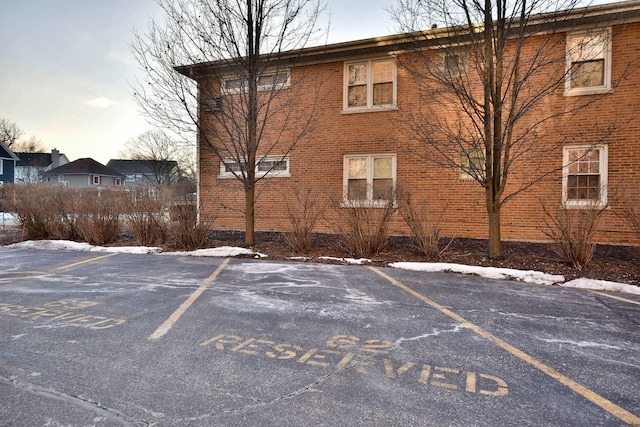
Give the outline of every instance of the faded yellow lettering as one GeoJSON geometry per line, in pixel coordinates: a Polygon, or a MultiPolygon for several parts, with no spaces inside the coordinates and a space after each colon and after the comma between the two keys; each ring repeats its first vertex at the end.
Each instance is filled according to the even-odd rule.
{"type": "Polygon", "coordinates": [[[393,347],[393,343],[383,340],[367,340],[364,345],[360,349],[360,351],[375,353],[387,354],[389,352],[384,350],[393,347]]]}
{"type": "Polygon", "coordinates": [[[99,330],[111,328],[117,326],[119,326],[125,323],[125,319],[106,319],[95,323],[91,325],[86,325],[90,329],[99,330]]]}
{"type": "Polygon", "coordinates": [[[314,355],[318,350],[317,348],[314,348],[310,350],[297,361],[300,363],[304,363],[314,355]]]}
{"type": "Polygon", "coordinates": [[[224,337],[225,335],[226,334],[221,334],[217,336],[203,342],[199,344],[202,347],[206,346],[224,337]]]}
{"type": "Polygon", "coordinates": [[[329,366],[329,362],[322,361],[326,359],[326,355],[329,354],[335,354],[339,355],[341,353],[339,352],[334,350],[322,349],[315,353],[309,358],[309,360],[305,363],[318,366],[329,366]],[[319,359],[320,361],[316,360],[314,359],[319,359]]]}
{"type": "Polygon", "coordinates": [[[418,381],[423,384],[426,384],[429,378],[431,371],[431,365],[428,365],[424,364],[418,381]]]}
{"type": "Polygon", "coordinates": [[[351,361],[354,356],[354,354],[352,353],[347,353],[342,359],[336,366],[337,369],[341,369],[345,367],[351,361]]]}
{"type": "MultiPolygon", "coordinates": [[[[249,345],[255,341],[255,339],[253,338],[251,338],[247,340],[238,345],[230,350],[234,352],[239,350],[249,345]]],[[[255,354],[258,352],[254,352],[250,354],[255,354]]]]}
{"type": "Polygon", "coordinates": [[[394,378],[397,376],[401,375],[415,365],[414,363],[410,362],[405,363],[396,370],[394,369],[393,362],[389,359],[385,358],[383,361],[385,369],[385,372],[388,378],[394,378]]]}
{"type": "Polygon", "coordinates": [[[354,336],[340,335],[335,335],[326,342],[327,346],[337,348],[343,349],[347,349],[355,347],[360,339],[354,336]]]}
{"type": "Polygon", "coordinates": [[[466,386],[465,390],[468,392],[475,393],[476,391],[476,374],[473,372],[468,372],[466,378],[466,386]]]}
{"type": "MultiPolygon", "coordinates": [[[[456,389],[459,387],[456,385],[439,381],[434,381],[432,380],[431,384],[437,386],[452,389],[456,389]]],[[[435,366],[434,370],[440,372],[452,373],[457,374],[461,372],[457,369],[447,368],[443,367],[439,367],[435,366]]],[[[445,374],[437,373],[433,373],[432,377],[439,379],[447,379],[445,374]]]]}
{"type": "Polygon", "coordinates": [[[278,344],[274,346],[273,345],[273,349],[279,353],[277,354],[270,351],[266,352],[266,355],[271,358],[274,358],[280,360],[285,360],[294,358],[298,355],[296,351],[303,351],[303,348],[296,345],[286,344],[278,344]]]}
{"type": "Polygon", "coordinates": [[[486,379],[493,381],[497,384],[497,390],[490,391],[481,389],[479,393],[491,396],[503,396],[508,394],[508,386],[506,382],[499,377],[483,374],[479,374],[480,377],[486,379]]]}

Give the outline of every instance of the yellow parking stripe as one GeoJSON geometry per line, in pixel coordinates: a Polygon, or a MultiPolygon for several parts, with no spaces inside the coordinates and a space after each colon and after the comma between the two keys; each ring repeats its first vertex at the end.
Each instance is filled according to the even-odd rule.
{"type": "Polygon", "coordinates": [[[211,282],[212,282],[228,263],[231,260],[227,257],[218,267],[202,284],[186,301],[182,303],[180,307],[166,320],[162,324],[148,339],[151,340],[156,340],[164,336],[179,319],[196,300],[207,288],[211,282]]]}
{"type": "Polygon", "coordinates": [[[368,267],[373,271],[387,280],[391,283],[465,326],[477,334],[488,340],[493,342],[503,349],[551,377],[618,418],[624,422],[633,425],[640,425],[640,417],[635,415],[578,383],[516,348],[489,333],[450,310],[417,292],[374,267],[368,267]]]}
{"type": "Polygon", "coordinates": [[[63,266],[55,268],[53,271],[58,271],[71,268],[74,267],[84,264],[89,263],[117,255],[117,253],[113,253],[111,254],[105,255],[97,257],[92,258],[78,262],[63,266]]]}
{"type": "Polygon", "coordinates": [[[640,302],[628,299],[613,295],[602,292],[591,290],[589,290],[589,292],[613,299],[619,300],[628,303],[638,305],[640,305],[640,302]]]}

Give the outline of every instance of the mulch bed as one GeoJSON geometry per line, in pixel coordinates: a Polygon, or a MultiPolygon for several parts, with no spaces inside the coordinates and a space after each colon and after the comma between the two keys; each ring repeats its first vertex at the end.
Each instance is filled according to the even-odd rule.
{"type": "MultiPolygon", "coordinates": [[[[459,238],[450,240],[445,238],[441,240],[442,253],[438,257],[427,258],[415,249],[409,237],[392,237],[387,248],[372,259],[373,264],[382,265],[388,262],[409,261],[455,263],[478,266],[488,266],[540,271],[551,274],[562,274],[567,281],[581,277],[625,283],[640,286],[640,247],[607,245],[598,245],[591,263],[581,270],[575,269],[561,258],[554,250],[554,245],[546,243],[514,242],[508,241],[503,243],[505,258],[501,260],[488,259],[488,240],[459,238]]],[[[282,233],[270,232],[257,232],[254,250],[267,255],[270,260],[286,260],[292,257],[304,257],[313,262],[332,262],[318,259],[323,256],[341,258],[351,256],[342,246],[338,237],[334,235],[320,234],[314,237],[312,250],[307,255],[293,252],[282,233]]],[[[244,233],[235,231],[212,231],[207,242],[207,247],[228,246],[244,246],[244,233]]],[[[0,228],[0,244],[4,245],[28,239],[19,227],[7,227],[0,228]]],[[[135,241],[125,233],[116,245],[134,245],[135,241]]],[[[173,250],[170,244],[166,244],[168,250],[173,250]]]]}

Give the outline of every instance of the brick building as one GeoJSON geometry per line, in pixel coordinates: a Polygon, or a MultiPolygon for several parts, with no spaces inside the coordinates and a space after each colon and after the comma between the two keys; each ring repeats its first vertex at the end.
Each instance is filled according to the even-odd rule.
{"type": "MultiPolygon", "coordinates": [[[[481,87],[474,77],[473,57],[466,41],[446,28],[435,28],[414,36],[397,35],[310,48],[291,53],[276,69],[264,71],[259,81],[278,105],[288,105],[287,114],[275,115],[266,125],[256,173],[265,175],[256,188],[256,230],[288,231],[287,206],[292,206],[295,193],[310,191],[314,198],[348,206],[366,202],[373,208],[404,193],[438,217],[443,236],[488,238],[485,190],[472,176],[482,174],[484,150],[471,129],[473,125],[448,94],[429,87],[427,75],[437,79],[438,73],[468,77],[471,92],[481,87]],[[433,142],[448,137],[442,123],[455,123],[448,131],[458,130],[457,147],[442,145],[444,158],[433,142]],[[418,127],[416,119],[421,119],[428,127],[418,127]]],[[[623,201],[631,199],[640,205],[640,70],[640,0],[578,9],[563,15],[561,24],[550,15],[534,17],[522,51],[526,62],[545,56],[530,78],[520,100],[535,99],[513,132],[522,147],[515,153],[505,195],[514,195],[501,209],[502,239],[548,241],[540,226],[544,206],[572,209],[609,205],[601,220],[598,241],[605,243],[640,244],[637,236],[621,215],[623,201]]],[[[204,212],[215,213],[217,228],[243,231],[244,191],[233,175],[239,169],[230,152],[229,159],[216,157],[208,145],[219,143],[215,128],[221,126],[221,117],[234,109],[234,97],[243,96],[243,81],[225,77],[228,61],[182,66],[177,71],[197,81],[201,99],[199,149],[199,203],[204,212]]],[[[328,208],[317,231],[333,233],[341,210],[328,208]]],[[[410,230],[398,213],[392,221],[391,234],[407,234],[410,230]]]]}

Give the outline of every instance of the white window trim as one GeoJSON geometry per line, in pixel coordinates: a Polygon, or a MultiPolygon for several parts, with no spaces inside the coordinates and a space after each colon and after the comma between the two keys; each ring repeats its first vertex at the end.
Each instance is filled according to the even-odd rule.
{"type": "Polygon", "coordinates": [[[445,77],[457,77],[465,75],[467,73],[468,65],[468,49],[464,47],[458,47],[454,48],[449,48],[439,52],[438,54],[439,62],[438,67],[438,71],[445,77]],[[462,62],[459,68],[456,72],[450,71],[447,66],[447,62],[446,60],[449,55],[457,55],[462,62]]]}
{"type": "Polygon", "coordinates": [[[58,182],[64,182],[64,175],[58,175],[58,182]]]}
{"type": "Polygon", "coordinates": [[[100,176],[98,175],[94,175],[92,178],[92,184],[95,185],[100,185],[100,176]],[[95,181],[97,180],[98,182],[95,181]]]}
{"type": "Polygon", "coordinates": [[[591,95],[612,92],[611,81],[612,53],[612,35],[611,28],[595,28],[597,29],[569,32],[566,36],[566,56],[565,87],[564,96],[570,96],[591,95]],[[604,52],[604,85],[600,86],[584,87],[571,88],[571,70],[572,64],[571,51],[572,47],[569,41],[571,37],[576,36],[578,37],[590,34],[596,34],[600,32],[607,32],[607,40],[604,52]]]}
{"type": "Polygon", "coordinates": [[[121,184],[121,178],[115,178],[115,184],[116,186],[120,186],[121,184]]]}
{"type": "Polygon", "coordinates": [[[343,78],[343,107],[342,114],[347,114],[368,112],[381,111],[397,110],[397,65],[395,59],[391,57],[378,57],[374,58],[350,61],[344,63],[343,78]],[[393,63],[392,74],[393,92],[391,104],[377,105],[373,105],[373,80],[372,63],[378,61],[390,61],[393,63]],[[357,64],[359,63],[367,63],[367,106],[357,106],[349,107],[348,102],[349,74],[348,69],[349,65],[357,64]]]}
{"type": "MultiPolygon", "coordinates": [[[[290,159],[289,155],[284,156],[280,155],[269,155],[262,157],[258,157],[256,160],[256,178],[271,177],[290,177],[290,159]],[[282,171],[277,170],[265,171],[258,171],[258,164],[262,161],[282,161],[286,162],[286,170],[282,171]]],[[[225,163],[237,163],[235,159],[229,158],[225,158],[220,163],[220,172],[217,178],[234,178],[236,175],[232,172],[225,171],[225,163]]]]}
{"type": "MultiPolygon", "coordinates": [[[[280,74],[287,74],[287,78],[286,82],[278,84],[272,85],[258,85],[258,91],[266,91],[286,89],[290,87],[291,70],[289,68],[277,69],[279,70],[267,71],[265,72],[259,77],[280,74]]],[[[234,89],[226,89],[226,82],[230,80],[234,80],[239,79],[239,76],[233,75],[229,75],[221,78],[221,93],[224,95],[230,95],[242,93],[246,93],[246,88],[234,89]]]]}
{"type": "MultiPolygon", "coordinates": [[[[379,208],[384,207],[388,204],[389,200],[373,200],[373,158],[392,158],[392,174],[393,186],[394,192],[397,187],[397,155],[394,153],[381,153],[367,154],[353,154],[345,155],[343,159],[343,198],[342,207],[368,207],[379,208]],[[367,201],[349,200],[348,197],[349,164],[347,160],[367,157],[367,201]]],[[[396,204],[395,195],[392,203],[396,204]]]]}
{"type": "MultiPolygon", "coordinates": [[[[0,175],[4,174],[4,159],[0,159],[0,175]]],[[[15,171],[15,167],[14,166],[14,171],[15,171]]],[[[15,176],[15,172],[14,173],[15,176]]]]}
{"type": "Polygon", "coordinates": [[[563,147],[562,191],[562,196],[563,204],[566,209],[580,209],[597,207],[602,208],[606,206],[608,202],[607,194],[608,184],[608,145],[604,144],[579,144],[575,145],[567,145],[563,147]],[[600,150],[600,163],[599,167],[600,183],[600,200],[596,201],[588,200],[568,200],[569,151],[574,150],[585,150],[583,149],[600,150]]]}

